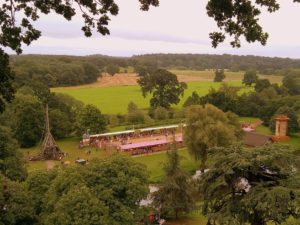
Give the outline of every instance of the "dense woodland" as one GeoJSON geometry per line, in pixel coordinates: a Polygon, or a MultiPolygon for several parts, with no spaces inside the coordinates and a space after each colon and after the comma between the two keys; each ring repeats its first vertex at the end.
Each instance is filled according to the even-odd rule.
{"type": "Polygon", "coordinates": [[[249,56],[221,55],[204,55],[182,54],[154,54],[150,55],[133,56],[128,58],[112,57],[99,55],[87,56],[59,56],[33,55],[11,56],[11,65],[12,69],[15,73],[15,80],[17,85],[21,86],[29,82],[33,79],[41,82],[50,87],[77,85],[91,83],[95,82],[102,72],[106,72],[113,75],[121,68],[133,67],[137,73],[146,68],[152,67],[157,68],[172,68],[198,70],[213,69],[217,68],[222,69],[227,69],[233,71],[245,71],[251,69],[256,70],[262,74],[277,74],[284,75],[288,69],[300,69],[300,60],[296,59],[249,56]]]}
{"type": "Polygon", "coordinates": [[[27,55],[23,56],[11,56],[11,65],[12,69],[15,73],[15,77],[16,85],[19,86],[29,83],[33,80],[41,82],[49,87],[64,86],[68,86],[84,84],[95,82],[100,75],[101,77],[101,72],[110,72],[110,68],[114,65],[121,67],[127,65],[125,60],[121,58],[116,58],[104,56],[88,56],[84,57],[72,56],[58,56],[36,55],[27,55]]]}

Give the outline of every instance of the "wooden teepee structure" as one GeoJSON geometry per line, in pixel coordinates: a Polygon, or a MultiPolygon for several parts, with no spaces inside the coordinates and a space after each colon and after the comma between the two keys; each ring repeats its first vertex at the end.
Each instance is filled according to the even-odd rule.
{"type": "Polygon", "coordinates": [[[46,109],[45,124],[46,125],[45,129],[45,133],[43,141],[41,147],[41,151],[39,155],[35,157],[31,158],[31,160],[60,160],[62,159],[64,155],[57,144],[50,131],[50,127],[48,111],[48,105],[46,105],[46,109]]]}

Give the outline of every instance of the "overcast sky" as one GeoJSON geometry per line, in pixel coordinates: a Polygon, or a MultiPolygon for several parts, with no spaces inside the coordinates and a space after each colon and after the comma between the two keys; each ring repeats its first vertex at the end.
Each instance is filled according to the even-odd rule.
{"type": "Polygon", "coordinates": [[[34,53],[37,54],[61,54],[78,55],[101,54],[116,56],[128,56],[147,53],[196,53],[223,54],[225,53],[243,55],[248,54],[266,56],[274,56],[296,58],[300,58],[300,29],[298,23],[300,20],[300,3],[295,3],[291,0],[280,0],[281,5],[281,9],[275,13],[270,14],[266,12],[261,16],[260,20],[263,27],[270,35],[267,46],[262,46],[258,43],[254,44],[249,44],[243,41],[241,49],[234,49],[229,46],[229,39],[216,49],[212,48],[209,37],[210,32],[217,30],[214,20],[206,15],[205,8],[207,1],[201,0],[161,0],[160,7],[154,8],[147,12],[140,11],[138,0],[117,0],[120,8],[119,15],[112,18],[109,27],[112,35],[104,37],[97,33],[90,38],[85,38],[81,30],[82,22],[81,17],[76,17],[71,21],[67,21],[60,17],[54,14],[44,16],[34,25],[42,31],[42,37],[33,43],[28,47],[24,47],[24,54],[34,53]]]}

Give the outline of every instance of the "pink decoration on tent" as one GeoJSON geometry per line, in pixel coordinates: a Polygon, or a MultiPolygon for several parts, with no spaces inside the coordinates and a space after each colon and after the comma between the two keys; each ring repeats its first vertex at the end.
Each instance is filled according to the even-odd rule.
{"type": "MultiPolygon", "coordinates": [[[[161,145],[167,144],[172,142],[172,140],[168,140],[170,141],[163,139],[165,140],[159,140],[143,142],[129,144],[123,145],[120,146],[120,149],[125,151],[127,150],[146,147],[151,147],[161,145]]],[[[182,142],[183,139],[182,136],[178,136],[174,139],[176,139],[176,142],[182,142]]]]}
{"type": "Polygon", "coordinates": [[[249,127],[243,127],[242,129],[247,132],[251,132],[255,130],[254,129],[249,127]]]}
{"type": "Polygon", "coordinates": [[[160,145],[166,144],[169,142],[165,140],[156,140],[158,141],[153,141],[143,142],[135,143],[123,145],[121,145],[121,150],[126,150],[139,148],[146,147],[150,147],[160,145]]]}

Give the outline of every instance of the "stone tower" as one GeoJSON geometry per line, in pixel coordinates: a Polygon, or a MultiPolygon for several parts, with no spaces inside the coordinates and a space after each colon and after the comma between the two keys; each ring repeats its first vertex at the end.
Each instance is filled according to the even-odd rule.
{"type": "Polygon", "coordinates": [[[276,122],[275,137],[274,137],[276,141],[282,141],[287,140],[290,138],[287,136],[288,126],[288,122],[289,118],[286,115],[280,114],[276,116],[275,120],[276,122]]]}

